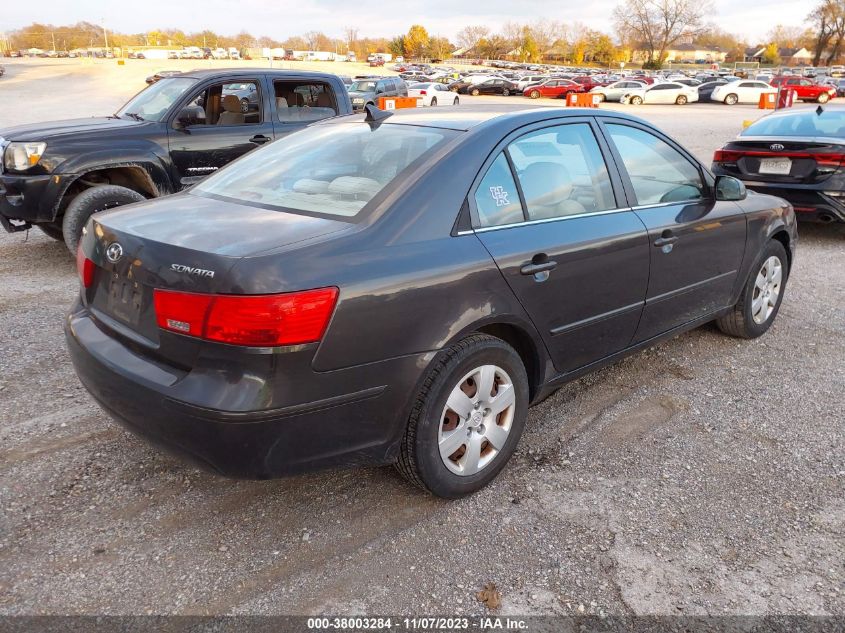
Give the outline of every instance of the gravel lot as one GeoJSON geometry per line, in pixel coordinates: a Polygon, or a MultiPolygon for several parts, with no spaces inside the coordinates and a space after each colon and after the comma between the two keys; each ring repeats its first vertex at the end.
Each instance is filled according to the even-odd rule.
{"type": "MultiPolygon", "coordinates": [[[[74,264],[64,247],[37,232],[0,237],[0,614],[207,614],[230,613],[283,614],[351,613],[438,614],[486,612],[474,594],[490,581],[502,592],[501,614],[845,614],[845,230],[841,227],[802,225],[799,255],[778,320],[767,335],[753,342],[730,339],[708,325],[566,386],[530,413],[527,429],[514,460],[495,483],[470,499],[444,503],[409,487],[388,467],[328,472],[269,482],[233,482],[199,472],[163,455],[111,423],[79,386],[64,349],[61,320],[77,289],[74,264]]],[[[113,111],[154,69],[174,64],[59,62],[9,63],[0,84],[0,126],[113,111]]],[[[704,159],[760,112],[754,108],[694,105],[636,108],[637,113],[666,129],[704,159]]]]}

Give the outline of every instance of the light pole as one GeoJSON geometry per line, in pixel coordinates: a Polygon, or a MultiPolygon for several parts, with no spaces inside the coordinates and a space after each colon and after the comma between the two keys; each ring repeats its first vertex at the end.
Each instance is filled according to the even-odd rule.
{"type": "Polygon", "coordinates": [[[107,52],[109,47],[108,42],[108,37],[106,28],[103,20],[103,31],[105,47],[105,48],[107,52]]]}

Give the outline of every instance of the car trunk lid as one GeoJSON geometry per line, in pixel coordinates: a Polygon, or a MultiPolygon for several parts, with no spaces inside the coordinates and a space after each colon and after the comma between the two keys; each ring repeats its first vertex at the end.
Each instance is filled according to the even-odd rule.
{"type": "Polygon", "coordinates": [[[799,184],[811,184],[823,181],[837,171],[845,160],[845,148],[837,144],[823,141],[803,140],[748,140],[731,142],[714,155],[714,162],[726,171],[741,178],[760,181],[799,184]]]}

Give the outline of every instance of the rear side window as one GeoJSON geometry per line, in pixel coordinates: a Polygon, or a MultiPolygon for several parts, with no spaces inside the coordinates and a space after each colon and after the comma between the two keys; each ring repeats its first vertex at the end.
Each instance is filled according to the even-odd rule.
{"type": "Polygon", "coordinates": [[[298,123],[315,121],[337,115],[337,107],[332,89],[326,84],[319,82],[289,81],[274,81],[274,91],[277,120],[282,123],[298,123]]]}
{"type": "Polygon", "coordinates": [[[508,149],[522,189],[529,220],[542,219],[602,211],[616,207],[609,175],[600,148],[589,125],[584,122],[542,129],[525,135],[512,143],[508,149]]]}
{"type": "Polygon", "coordinates": [[[475,200],[480,227],[487,227],[520,222],[524,220],[524,216],[517,188],[509,165],[504,153],[500,153],[488,170],[475,193],[475,200]]]}
{"type": "Polygon", "coordinates": [[[628,126],[615,124],[608,124],[607,128],[620,155],[635,192],[638,205],[646,205],[699,199],[703,196],[704,186],[699,169],[674,148],[659,138],[646,131],[628,126]]]}

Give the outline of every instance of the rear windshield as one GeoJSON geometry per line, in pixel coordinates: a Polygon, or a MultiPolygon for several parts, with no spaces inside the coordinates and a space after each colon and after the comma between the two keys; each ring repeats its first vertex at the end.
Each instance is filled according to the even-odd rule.
{"type": "Polygon", "coordinates": [[[819,116],[814,109],[782,115],[765,117],[752,124],[743,132],[741,136],[785,136],[808,137],[819,136],[845,138],[845,110],[835,109],[826,109],[819,116]]]}
{"type": "Polygon", "coordinates": [[[288,136],[281,142],[273,143],[242,158],[196,185],[189,193],[221,197],[242,203],[288,211],[347,218],[354,218],[369,201],[405,171],[421,161],[439,145],[460,133],[452,130],[404,125],[381,124],[372,128],[364,122],[311,127],[288,136]]]}

